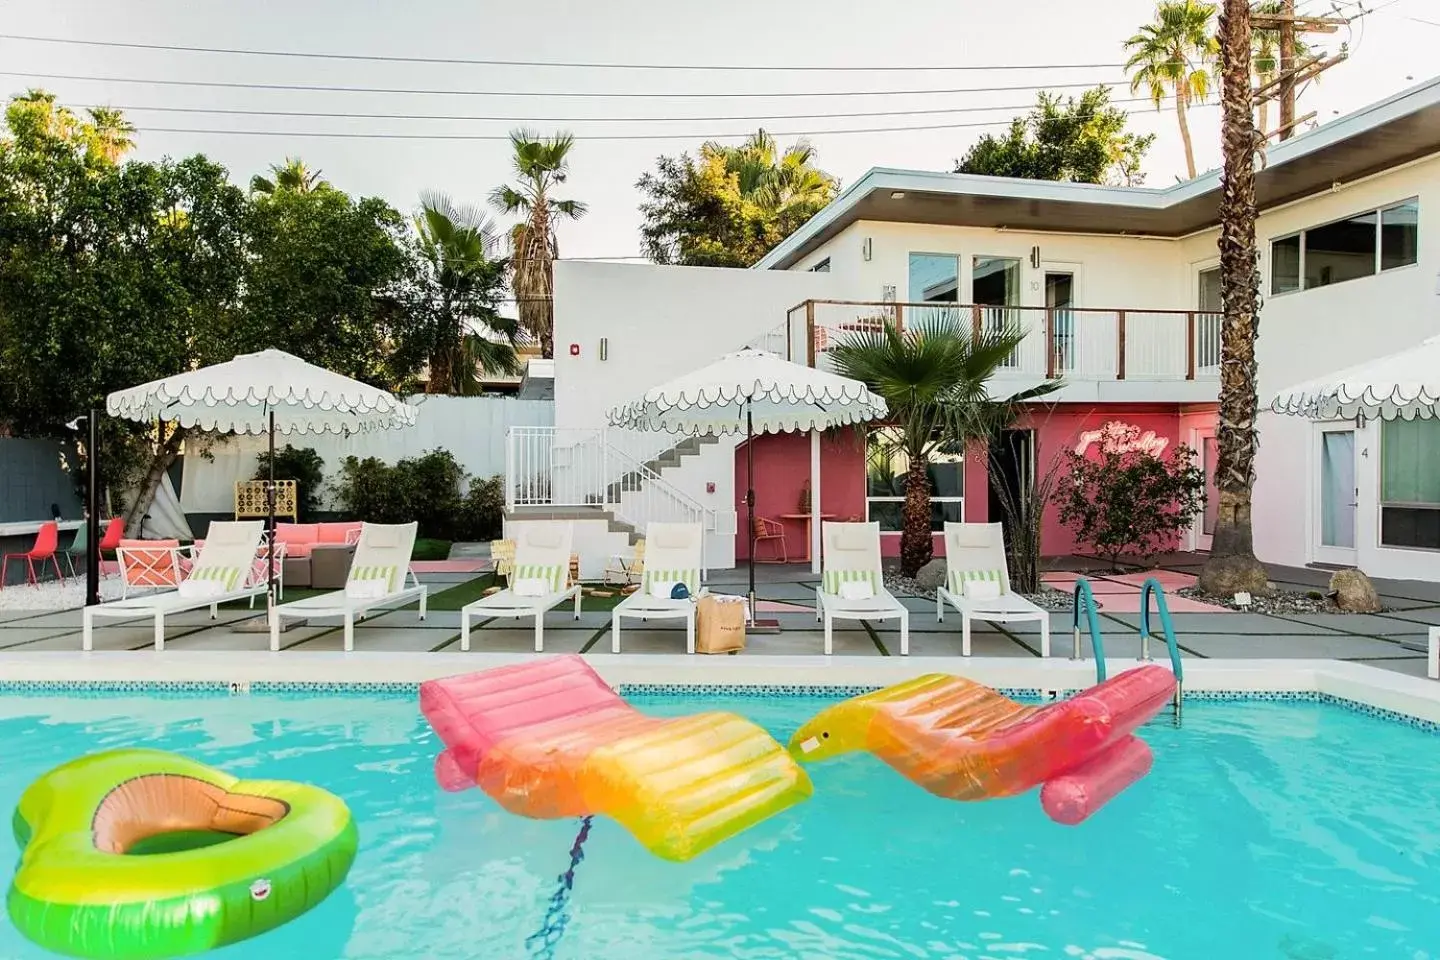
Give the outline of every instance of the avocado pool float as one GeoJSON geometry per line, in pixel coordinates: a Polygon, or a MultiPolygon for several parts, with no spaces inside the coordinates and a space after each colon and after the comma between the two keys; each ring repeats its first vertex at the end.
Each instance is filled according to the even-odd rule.
{"type": "Polygon", "coordinates": [[[147,960],[199,953],[272,930],[311,909],[342,883],[357,853],[357,832],[348,808],[339,798],[314,786],[284,781],[244,781],[178,755],[153,750],[123,749],[86,756],[57,767],[33,783],[22,796],[12,821],[22,856],[6,900],[9,916],[22,935],[50,951],[78,957],[147,960]]]}

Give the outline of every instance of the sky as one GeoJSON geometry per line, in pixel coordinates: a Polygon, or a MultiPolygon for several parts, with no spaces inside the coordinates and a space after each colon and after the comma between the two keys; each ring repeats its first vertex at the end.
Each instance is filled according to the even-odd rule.
{"type": "MultiPolygon", "coordinates": [[[[501,139],[400,139],[409,134],[503,138],[515,126],[576,134],[570,178],[558,195],[588,202],[588,216],[558,228],[562,256],[608,259],[639,254],[638,178],[661,155],[692,151],[706,139],[730,135],[732,144],[762,124],[786,144],[807,133],[821,166],[848,185],[876,166],[948,171],[967,146],[1026,110],[1041,86],[1115,84],[1115,99],[1132,98],[1122,72],[1122,42],[1153,15],[1153,0],[984,0],[895,0],[891,3],[655,0],[487,2],[447,0],[231,0],[0,0],[0,35],[307,53],[737,68],[660,70],[367,61],[151,50],[0,39],[0,93],[45,86],[69,104],[121,106],[140,129],[137,156],[145,160],[202,152],[225,164],[238,184],[287,156],[298,156],[349,193],[382,196],[404,212],[428,189],[477,203],[510,177],[509,146],[501,139]],[[190,82],[417,89],[440,92],[413,94],[186,86],[190,82]],[[144,107],[385,114],[384,118],[290,117],[148,110],[144,107]],[[919,126],[949,128],[840,134],[830,131],[919,126]],[[321,131],[361,135],[345,138],[307,136],[321,131]],[[880,93],[940,89],[962,93],[880,93]],[[775,66],[846,69],[764,70],[775,66]]],[[[1351,57],[1305,91],[1297,115],[1316,110],[1322,123],[1427,79],[1440,68],[1440,0],[1365,0],[1372,12],[1323,42],[1333,48],[1348,39],[1351,57]]],[[[1130,102],[1133,130],[1160,134],[1144,166],[1148,186],[1167,186],[1185,171],[1174,112],[1130,102]]],[[[1191,115],[1198,169],[1219,165],[1218,110],[1214,98],[1191,115]]],[[[1301,13],[1326,14],[1332,0],[1298,0],[1301,13]]]]}

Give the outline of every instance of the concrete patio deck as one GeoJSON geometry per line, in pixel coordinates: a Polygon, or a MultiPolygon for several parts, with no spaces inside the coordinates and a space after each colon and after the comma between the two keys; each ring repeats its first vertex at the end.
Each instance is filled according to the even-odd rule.
{"type": "MultiPolygon", "coordinates": [[[[1182,656],[1193,659],[1330,659],[1366,664],[1413,676],[1424,676],[1426,629],[1440,622],[1440,584],[1377,580],[1387,611],[1371,615],[1317,614],[1276,615],[1193,608],[1174,599],[1171,604],[1182,656]]],[[[816,579],[807,569],[767,567],[757,575],[762,615],[781,621],[781,633],[751,635],[744,657],[819,655],[823,639],[813,614],[816,579]]],[[[356,651],[396,653],[459,652],[459,613],[434,609],[422,624],[413,609],[384,613],[356,626],[356,651]]],[[[214,622],[202,611],[171,618],[166,649],[180,651],[268,651],[268,635],[232,629],[257,613],[242,609],[224,609],[214,622]]],[[[0,611],[0,654],[80,650],[80,611],[28,612],[0,611]]],[[[1135,659],[1140,653],[1138,608],[1116,601],[1138,589],[1139,577],[1126,575],[1098,582],[1102,642],[1108,659],[1135,659]]],[[[546,618],[545,651],[609,654],[609,611],[587,611],[577,621],[559,608],[546,618]]],[[[934,602],[920,598],[902,600],[911,610],[911,654],[915,657],[960,657],[959,618],[936,623],[934,602]]],[[[1039,658],[1039,632],[1030,624],[1007,626],[976,623],[972,654],[978,658],[1039,658]]],[[[899,655],[897,626],[841,621],[835,625],[835,657],[869,658],[899,655]]],[[[479,653],[524,653],[533,650],[533,630],[527,621],[485,621],[472,634],[472,651],[479,653]]],[[[673,622],[626,624],[623,656],[684,653],[684,634],[673,622]]],[[[341,633],[337,622],[323,621],[291,629],[282,635],[282,649],[311,652],[340,651],[341,633]]],[[[95,644],[98,651],[144,650],[151,648],[151,623],[143,620],[96,629],[95,644]]],[[[1326,571],[1274,569],[1275,582],[1293,589],[1309,590],[1325,586],[1326,571]]],[[[1052,659],[1072,656],[1070,612],[1052,614],[1052,659]]],[[[1162,582],[1177,584],[1196,573],[1200,559],[1180,555],[1164,559],[1162,582]]],[[[458,570],[423,572],[433,597],[473,576],[458,570]]],[[[720,592],[744,593],[745,570],[715,571],[707,581],[720,592]]],[[[1164,657],[1164,640],[1154,640],[1150,655],[1164,657]]],[[[1094,657],[1088,638],[1082,643],[1085,658],[1094,657]]]]}

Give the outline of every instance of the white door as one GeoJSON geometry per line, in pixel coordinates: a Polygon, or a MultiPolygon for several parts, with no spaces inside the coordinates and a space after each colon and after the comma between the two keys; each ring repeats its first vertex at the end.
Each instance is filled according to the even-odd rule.
{"type": "Polygon", "coordinates": [[[1321,425],[1317,427],[1316,470],[1313,501],[1316,507],[1313,520],[1314,542],[1314,561],[1321,563],[1352,565],[1356,563],[1356,522],[1357,500],[1355,431],[1353,426],[1321,425]]]}
{"type": "Polygon", "coordinates": [[[1218,490],[1216,484],[1216,470],[1217,444],[1214,426],[1192,429],[1190,446],[1196,453],[1196,463],[1205,475],[1205,500],[1203,508],[1190,530],[1190,549],[1209,552],[1218,513],[1218,490]]]}
{"type": "Polygon", "coordinates": [[[1056,377],[1072,374],[1081,367],[1080,319],[1075,312],[1080,304],[1080,266],[1075,263],[1045,262],[1041,264],[1043,272],[1043,294],[1050,334],[1046,348],[1056,377]]]}

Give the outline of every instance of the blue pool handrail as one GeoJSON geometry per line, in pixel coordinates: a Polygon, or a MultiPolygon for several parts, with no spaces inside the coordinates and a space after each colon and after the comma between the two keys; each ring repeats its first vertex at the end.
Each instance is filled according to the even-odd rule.
{"type": "Polygon", "coordinates": [[[1155,577],[1150,577],[1143,582],[1141,594],[1141,660],[1149,660],[1148,644],[1151,633],[1150,628],[1150,596],[1154,595],[1161,625],[1167,645],[1173,672],[1178,683],[1183,681],[1183,672],[1181,659],[1165,594],[1162,586],[1155,577]]]}
{"type": "Polygon", "coordinates": [[[1072,660],[1082,660],[1081,647],[1080,618],[1082,607],[1086,613],[1092,648],[1096,659],[1096,683],[1104,682],[1107,675],[1106,661],[1101,630],[1098,621],[1097,607],[1089,581],[1083,577],[1079,577],[1075,584],[1072,622],[1073,636],[1073,649],[1072,660]]]}

